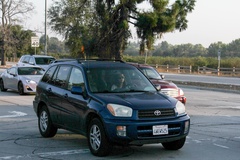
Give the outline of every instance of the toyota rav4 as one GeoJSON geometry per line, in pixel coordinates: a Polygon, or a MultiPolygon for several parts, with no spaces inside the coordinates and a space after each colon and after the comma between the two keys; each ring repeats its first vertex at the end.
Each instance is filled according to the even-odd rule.
{"type": "Polygon", "coordinates": [[[165,149],[173,150],[177,150],[183,147],[190,128],[190,118],[186,112],[184,104],[177,100],[158,91],[148,78],[139,70],[135,67],[122,61],[82,60],[69,61],[52,63],[38,84],[35,98],[33,102],[34,110],[38,118],[38,126],[40,134],[44,137],[54,137],[58,129],[62,128],[86,136],[91,153],[96,156],[105,156],[111,151],[110,147],[115,144],[126,145],[139,145],[155,143],[161,143],[165,149]]]}

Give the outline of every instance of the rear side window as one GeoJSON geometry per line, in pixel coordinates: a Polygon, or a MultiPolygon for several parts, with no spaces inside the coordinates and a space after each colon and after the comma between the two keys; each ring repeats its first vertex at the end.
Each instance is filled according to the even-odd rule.
{"type": "Polygon", "coordinates": [[[37,57],[35,58],[36,64],[41,65],[46,65],[51,64],[49,63],[56,59],[49,57],[37,57]]]}
{"type": "Polygon", "coordinates": [[[45,74],[44,75],[42,79],[43,82],[50,83],[51,81],[51,79],[57,67],[58,66],[54,66],[50,68],[49,68],[45,74]]]}
{"type": "Polygon", "coordinates": [[[69,75],[71,68],[71,66],[67,66],[63,65],[64,66],[60,66],[58,70],[57,74],[54,75],[53,80],[52,80],[54,85],[62,88],[65,88],[67,84],[68,75],[69,75]]]}

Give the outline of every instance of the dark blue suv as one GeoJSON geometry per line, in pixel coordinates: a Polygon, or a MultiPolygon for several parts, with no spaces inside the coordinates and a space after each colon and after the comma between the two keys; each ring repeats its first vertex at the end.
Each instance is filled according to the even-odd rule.
{"type": "Polygon", "coordinates": [[[155,143],[161,143],[165,149],[176,150],[182,148],[189,132],[190,124],[190,119],[185,110],[185,105],[175,99],[160,93],[144,74],[134,66],[120,61],[92,60],[72,60],[74,61],[59,62],[53,63],[45,73],[38,85],[36,95],[33,103],[34,109],[38,117],[38,123],[40,134],[44,137],[53,137],[57,133],[57,129],[61,128],[84,135],[87,137],[90,150],[93,155],[100,156],[105,156],[111,151],[110,147],[115,144],[126,145],[139,145],[155,143]]]}

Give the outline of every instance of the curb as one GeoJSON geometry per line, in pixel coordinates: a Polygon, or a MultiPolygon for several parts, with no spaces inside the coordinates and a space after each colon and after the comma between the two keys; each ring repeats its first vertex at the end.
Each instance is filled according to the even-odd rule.
{"type": "Polygon", "coordinates": [[[175,84],[180,85],[186,87],[194,87],[200,89],[211,90],[227,92],[240,93],[240,85],[224,84],[216,84],[212,83],[196,82],[180,81],[173,81],[175,84]]]}

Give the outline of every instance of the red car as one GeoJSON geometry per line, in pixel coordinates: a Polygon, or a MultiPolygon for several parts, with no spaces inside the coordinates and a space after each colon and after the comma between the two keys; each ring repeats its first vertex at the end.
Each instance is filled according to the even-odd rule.
{"type": "Polygon", "coordinates": [[[164,76],[159,74],[157,70],[154,68],[148,65],[133,63],[129,63],[135,66],[141,70],[151,81],[154,85],[160,85],[161,87],[161,92],[167,95],[175,98],[182,102],[184,104],[186,104],[186,98],[182,89],[178,88],[177,85],[172,82],[164,80],[164,76]]]}

